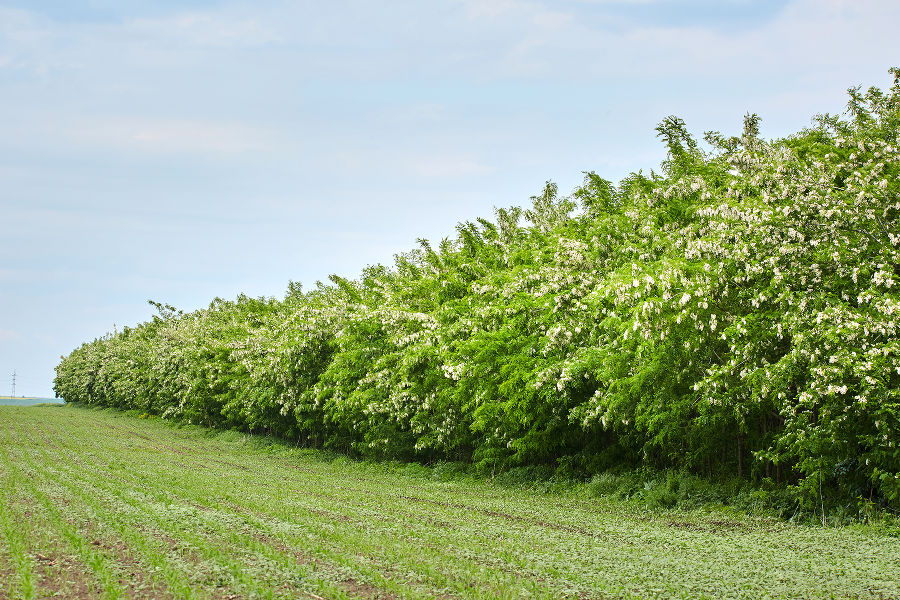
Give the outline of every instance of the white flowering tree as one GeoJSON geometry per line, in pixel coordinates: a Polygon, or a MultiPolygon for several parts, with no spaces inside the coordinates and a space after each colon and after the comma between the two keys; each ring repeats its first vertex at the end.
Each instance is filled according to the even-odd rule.
{"type": "Polygon", "coordinates": [[[292,283],[284,300],[237,298],[185,315],[161,304],[154,320],[82,345],[57,366],[56,392],[67,400],[137,409],[210,425],[234,427],[370,456],[473,461],[490,468],[543,464],[589,474],[621,462],[792,483],[804,498],[823,489],[836,499],[857,498],[900,506],[900,339],[898,335],[900,264],[900,71],[892,70],[896,82],[889,91],[852,89],[846,116],[818,116],[810,128],[781,140],[761,140],[757,116],[747,115],[741,136],[707,133],[705,151],[678,118],[668,117],[656,130],[670,152],[659,172],[633,174],[616,186],[591,172],[571,197],[561,197],[551,183],[525,208],[499,209],[495,219],[459,224],[456,237],[397,256],[394,266],[370,266],[355,281],[339,277],[306,293],[292,283]]]}

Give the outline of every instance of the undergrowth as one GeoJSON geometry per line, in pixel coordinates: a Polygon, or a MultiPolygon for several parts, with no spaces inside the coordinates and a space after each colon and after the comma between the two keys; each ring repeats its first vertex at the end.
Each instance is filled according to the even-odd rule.
{"type": "MultiPolygon", "coordinates": [[[[292,452],[325,462],[352,462],[416,478],[441,481],[476,481],[543,494],[571,495],[580,497],[624,501],[639,510],[662,511],[737,511],[746,515],[779,519],[790,523],[825,526],[869,525],[900,534],[900,518],[887,507],[863,497],[848,502],[845,496],[825,492],[819,502],[807,502],[792,486],[764,478],[759,484],[737,477],[713,479],[682,471],[619,467],[589,476],[575,474],[568,466],[532,465],[492,471],[480,465],[456,461],[437,461],[429,463],[362,458],[335,451],[301,447],[276,437],[216,428],[208,428],[174,420],[162,420],[173,427],[197,429],[206,437],[262,452],[292,452]]],[[[107,411],[147,419],[159,418],[132,410],[101,409],[80,405],[83,409],[107,411]]]]}

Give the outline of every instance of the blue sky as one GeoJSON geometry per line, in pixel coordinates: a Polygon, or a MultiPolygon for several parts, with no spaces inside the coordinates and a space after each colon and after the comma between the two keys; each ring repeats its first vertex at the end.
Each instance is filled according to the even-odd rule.
{"type": "Polygon", "coordinates": [[[656,168],[664,154],[653,129],[666,115],[680,115],[698,136],[708,129],[737,133],[746,111],[759,113],[766,137],[783,136],[807,126],[815,113],[842,111],[849,85],[889,86],[888,68],[900,64],[900,44],[893,30],[900,21],[900,4],[894,0],[574,0],[247,1],[144,2],[136,0],[0,0],[0,323],[0,394],[9,394],[13,369],[18,373],[16,394],[51,396],[53,369],[61,354],[112,329],[150,318],[149,298],[190,310],[207,305],[215,296],[282,296],[290,279],[309,287],[333,273],[354,277],[368,263],[387,262],[421,238],[438,239],[453,233],[456,222],[492,215],[494,206],[524,205],[551,178],[568,194],[589,169],[616,181],[632,170],[656,168]]]}

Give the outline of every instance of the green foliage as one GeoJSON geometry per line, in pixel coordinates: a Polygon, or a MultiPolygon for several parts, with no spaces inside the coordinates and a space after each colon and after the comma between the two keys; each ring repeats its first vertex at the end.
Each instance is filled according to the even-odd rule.
{"type": "MultiPolygon", "coordinates": [[[[337,276],[308,292],[292,282],[284,299],[215,300],[207,309],[185,314],[161,303],[152,321],[82,345],[57,367],[56,393],[69,401],[126,408],[202,424],[268,433],[297,443],[379,458],[473,462],[486,473],[528,467],[564,468],[573,475],[588,476],[618,464],[792,485],[804,511],[824,510],[827,504],[900,508],[900,340],[898,329],[900,268],[900,78],[889,91],[851,89],[847,117],[819,115],[811,128],[781,140],[761,140],[758,116],[746,115],[741,136],[706,133],[710,151],[703,150],[678,117],[668,117],[656,130],[669,151],[660,173],[633,174],[616,186],[591,172],[569,198],[549,182],[528,208],[498,209],[494,219],[459,224],[456,236],[397,255],[394,266],[374,265],[353,280],[337,276]]],[[[651,489],[655,503],[666,506],[682,489],[651,489]]]]}

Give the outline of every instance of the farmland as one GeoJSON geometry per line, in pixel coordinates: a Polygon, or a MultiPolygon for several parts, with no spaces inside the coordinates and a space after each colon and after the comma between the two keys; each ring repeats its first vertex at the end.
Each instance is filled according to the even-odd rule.
{"type": "Polygon", "coordinates": [[[103,410],[48,407],[0,407],[0,594],[14,598],[71,597],[96,598],[621,598],[891,598],[900,597],[900,555],[896,531],[867,526],[832,528],[801,526],[713,507],[699,511],[647,511],[622,501],[591,497],[580,487],[548,493],[457,476],[443,476],[440,469],[394,463],[355,462],[340,456],[295,448],[234,432],[220,432],[103,410]]]}

